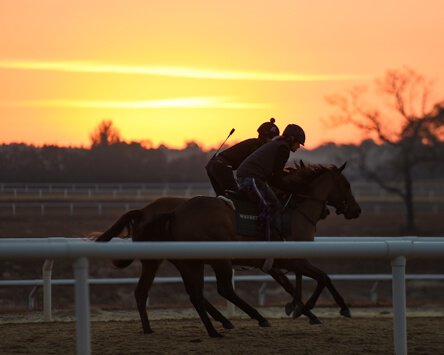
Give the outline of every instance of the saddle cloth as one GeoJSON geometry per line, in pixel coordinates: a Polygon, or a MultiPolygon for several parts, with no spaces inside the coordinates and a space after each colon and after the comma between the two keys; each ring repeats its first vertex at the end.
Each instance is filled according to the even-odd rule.
{"type": "MultiPolygon", "coordinates": [[[[232,201],[235,207],[235,211],[237,224],[237,233],[241,235],[250,236],[254,236],[259,238],[265,240],[265,228],[261,226],[261,222],[259,219],[259,207],[255,202],[248,200],[242,198],[232,194],[228,194],[227,198],[232,201]]],[[[286,236],[291,234],[291,224],[289,211],[284,210],[282,214],[282,219],[281,230],[283,235],[286,236]]]]}

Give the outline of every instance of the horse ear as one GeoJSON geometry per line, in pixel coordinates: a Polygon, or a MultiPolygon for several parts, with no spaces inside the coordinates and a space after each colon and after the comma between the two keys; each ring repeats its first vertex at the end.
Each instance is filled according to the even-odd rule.
{"type": "Polygon", "coordinates": [[[340,168],[339,166],[339,170],[338,168],[340,175],[346,166],[346,163],[348,162],[344,162],[344,163],[340,168]]]}

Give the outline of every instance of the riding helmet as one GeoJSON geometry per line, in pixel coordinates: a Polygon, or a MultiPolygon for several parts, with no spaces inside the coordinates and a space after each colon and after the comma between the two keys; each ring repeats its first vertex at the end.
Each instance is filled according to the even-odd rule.
{"type": "Polygon", "coordinates": [[[259,127],[257,131],[259,134],[259,138],[272,138],[279,135],[280,132],[278,127],[274,124],[275,120],[274,118],[271,118],[269,122],[264,123],[259,127]]]}
{"type": "Polygon", "coordinates": [[[305,133],[303,129],[299,126],[295,124],[289,124],[285,129],[283,133],[284,136],[289,137],[293,137],[293,140],[298,142],[302,145],[304,145],[305,141],[305,133]]]}

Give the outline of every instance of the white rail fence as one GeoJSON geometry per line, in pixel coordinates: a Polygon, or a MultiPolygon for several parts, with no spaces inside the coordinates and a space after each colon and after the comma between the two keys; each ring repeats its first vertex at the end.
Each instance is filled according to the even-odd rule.
{"type": "Polygon", "coordinates": [[[407,354],[406,321],[405,268],[407,258],[444,258],[444,241],[414,240],[354,241],[341,242],[337,241],[313,242],[237,242],[233,243],[221,242],[153,242],[123,243],[82,243],[69,241],[45,242],[34,241],[23,243],[18,239],[2,242],[0,250],[0,259],[10,260],[17,259],[43,259],[52,260],[57,259],[72,260],[74,269],[77,342],[77,354],[91,354],[90,335],[89,290],[88,275],[89,259],[141,258],[148,259],[195,259],[204,258],[208,259],[239,258],[345,258],[349,257],[378,258],[391,260],[392,272],[393,321],[394,327],[394,348],[396,354],[407,354]]]}
{"type": "MultiPolygon", "coordinates": [[[[0,203],[2,209],[12,211],[13,216],[24,209],[34,208],[39,210],[42,216],[46,214],[48,210],[59,208],[69,210],[70,216],[74,215],[75,211],[87,208],[96,210],[98,215],[102,214],[104,208],[119,208],[127,210],[131,208],[139,208],[143,206],[141,202],[167,195],[190,197],[200,194],[205,195],[214,195],[214,191],[208,182],[194,183],[64,183],[8,183],[0,182],[0,194],[5,202],[0,203]],[[35,199],[34,203],[26,200],[30,198],[35,199]],[[117,202],[124,199],[124,202],[117,202]]],[[[395,195],[388,193],[372,183],[355,182],[353,191],[355,196],[368,211],[378,214],[387,209],[400,211],[405,209],[404,203],[395,195]]],[[[444,186],[440,180],[433,182],[419,182],[414,186],[415,204],[416,210],[436,214],[441,213],[444,208],[444,186]]]]}
{"type": "MultiPolygon", "coordinates": [[[[19,280],[0,280],[0,286],[33,286],[28,298],[28,309],[33,310],[35,306],[35,297],[38,287],[43,287],[43,317],[44,321],[52,321],[52,286],[74,286],[76,280],[72,279],[47,279],[19,280]]],[[[377,287],[380,281],[392,281],[392,274],[329,274],[330,279],[334,281],[375,281],[374,285],[370,290],[370,300],[376,302],[378,299],[377,287]]],[[[261,286],[258,290],[258,304],[263,307],[265,303],[265,290],[267,282],[274,282],[274,279],[268,275],[237,275],[233,269],[233,286],[239,282],[262,282],[261,286]]],[[[139,278],[88,278],[88,285],[113,285],[136,284],[139,282],[139,278]]],[[[444,281],[444,274],[405,274],[406,281],[420,280],[423,281],[444,281]]],[[[155,277],[153,284],[165,284],[182,283],[182,277],[155,277]]],[[[227,300],[227,313],[229,316],[234,315],[233,305],[227,300]]],[[[213,283],[217,281],[215,276],[205,276],[203,281],[213,283]]],[[[295,275],[286,275],[291,282],[296,280],[295,275]]],[[[303,281],[315,281],[311,278],[303,276],[303,281]]],[[[149,306],[149,298],[146,305],[149,306]]]]}
{"type": "MultiPolygon", "coordinates": [[[[0,202],[0,208],[7,211],[8,210],[12,212],[12,216],[15,216],[26,209],[34,209],[40,212],[41,216],[45,216],[49,211],[54,210],[60,212],[60,208],[64,210],[72,216],[79,211],[83,211],[86,209],[95,210],[99,216],[103,214],[103,209],[117,208],[126,211],[135,208],[141,208],[146,205],[147,201],[150,201],[162,196],[167,196],[160,194],[155,194],[150,196],[142,195],[137,199],[141,201],[115,202],[106,201],[100,202],[74,202],[70,201],[62,202],[0,202]]],[[[378,215],[387,210],[392,210],[401,211],[405,209],[404,204],[399,202],[362,202],[361,205],[365,206],[366,210],[378,215]]],[[[417,202],[414,210],[424,212],[430,212],[434,214],[442,213],[444,209],[444,201],[417,202]]],[[[176,194],[174,196],[191,197],[191,194],[176,194]]]]}
{"type": "MultiPolygon", "coordinates": [[[[213,191],[210,182],[170,182],[148,183],[130,183],[126,182],[114,183],[30,183],[32,182],[14,183],[0,182],[0,193],[5,194],[11,193],[14,197],[24,194],[34,193],[41,196],[48,195],[55,193],[62,193],[67,196],[78,193],[87,193],[90,195],[97,193],[107,193],[118,194],[123,192],[138,193],[148,191],[156,191],[162,194],[180,191],[184,192],[209,191],[212,195],[213,191]]],[[[436,197],[444,197],[444,186],[441,180],[436,180],[427,182],[423,181],[416,182],[414,186],[414,194],[425,196],[432,201],[436,197]]],[[[370,196],[384,198],[390,195],[387,191],[380,188],[376,183],[355,181],[353,184],[353,189],[356,196],[370,196]]]]}
{"type": "MultiPolygon", "coordinates": [[[[52,286],[74,286],[74,279],[52,279],[53,260],[46,260],[42,268],[43,279],[23,280],[0,280],[0,286],[34,286],[29,295],[28,300],[28,309],[34,309],[35,299],[35,294],[38,287],[43,287],[43,319],[46,321],[52,321],[52,286]]],[[[392,274],[330,274],[329,276],[332,280],[349,281],[376,281],[370,291],[370,299],[377,302],[377,288],[379,281],[392,281],[392,274]]],[[[325,242],[326,241],[382,241],[391,240],[430,241],[440,241],[444,242],[444,238],[434,237],[315,237],[315,241],[325,242]]],[[[233,286],[238,282],[262,282],[263,284],[258,291],[258,305],[264,305],[265,301],[265,297],[264,292],[266,283],[274,281],[272,277],[268,275],[248,275],[238,276],[233,270],[233,286]]],[[[51,238],[6,238],[0,239],[0,244],[13,241],[21,243],[25,243],[39,241],[48,243],[57,241],[84,242],[84,240],[79,238],[66,238],[55,237],[51,238]]],[[[140,278],[94,278],[88,280],[89,285],[132,284],[137,284],[140,278]]],[[[406,280],[444,280],[444,274],[405,274],[406,280]]],[[[182,283],[181,277],[156,277],[153,284],[159,284],[182,283]]],[[[227,301],[227,311],[229,315],[234,314],[234,309],[231,303],[227,301]]],[[[205,282],[216,282],[215,276],[205,276],[205,282]]],[[[131,242],[131,240],[115,238],[110,242],[131,242]]],[[[294,275],[286,276],[292,281],[296,280],[294,275]]],[[[302,280],[313,280],[304,276],[302,280]]]]}

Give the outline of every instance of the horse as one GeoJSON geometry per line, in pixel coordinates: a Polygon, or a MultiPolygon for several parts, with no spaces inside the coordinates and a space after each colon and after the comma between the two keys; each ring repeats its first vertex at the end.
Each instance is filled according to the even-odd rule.
{"type": "MultiPolygon", "coordinates": [[[[233,329],[234,325],[226,318],[203,296],[204,278],[204,262],[200,260],[170,260],[180,273],[190,300],[198,313],[210,337],[223,337],[216,330],[208,317],[207,312],[226,329],[233,329]]],[[[119,218],[106,232],[95,238],[95,242],[103,242],[111,240],[115,236],[120,235],[125,228],[129,231],[127,237],[131,235],[135,236],[140,225],[163,212],[169,212],[189,199],[174,197],[161,197],[143,208],[129,211],[119,218]]],[[[247,313],[252,319],[256,319],[261,327],[270,327],[269,323],[259,312],[244,301],[235,293],[231,280],[232,276],[231,265],[227,260],[213,260],[205,262],[211,265],[217,280],[217,287],[219,294],[247,313]]],[[[135,291],[136,302],[141,319],[143,331],[147,335],[153,332],[146,311],[146,303],[150,289],[162,260],[141,260],[142,266],[142,273],[135,291]]],[[[121,268],[129,266],[133,260],[112,260],[114,266],[121,268]]],[[[133,237],[133,241],[138,241],[137,237],[133,237]]],[[[150,230],[156,232],[150,226],[150,230]]]]}
{"type": "MultiPolygon", "coordinates": [[[[316,223],[320,219],[327,204],[337,207],[335,212],[344,214],[346,219],[357,218],[361,211],[351,192],[350,185],[348,181],[342,173],[345,164],[339,168],[332,166],[325,167],[318,165],[311,165],[306,167],[301,163],[301,167],[287,174],[285,178],[290,180],[295,187],[290,204],[292,211],[292,223],[298,232],[291,234],[299,237],[293,240],[313,240],[316,223]]],[[[250,240],[235,235],[233,211],[228,209],[224,202],[210,197],[201,196],[190,200],[177,198],[161,198],[139,210],[129,211],[118,220],[113,226],[96,240],[101,241],[107,241],[121,233],[126,226],[135,241],[152,240],[153,230],[153,222],[145,222],[147,217],[151,217],[153,213],[169,212],[173,207],[178,206],[173,215],[180,217],[188,209],[192,210],[197,201],[206,206],[207,202],[228,218],[229,225],[228,230],[231,240],[250,240]]],[[[285,307],[288,315],[295,309],[295,305],[302,305],[295,314],[305,314],[311,317],[309,310],[313,308],[318,296],[325,286],[329,289],[336,301],[340,306],[342,315],[350,317],[350,313],[341,296],[336,291],[327,275],[304,260],[298,259],[290,264],[284,260],[277,260],[275,266],[295,272],[298,276],[304,274],[317,280],[318,285],[313,295],[304,307],[300,294],[291,284],[284,274],[278,269],[273,269],[269,272],[288,292],[294,296],[294,300],[285,307]]],[[[142,260],[143,270],[135,293],[144,331],[151,332],[145,306],[149,290],[161,261],[148,261],[142,260]]],[[[257,266],[261,265],[248,260],[244,261],[236,260],[233,263],[257,266]]],[[[115,266],[126,267],[132,261],[114,261],[115,266]]],[[[221,319],[218,315],[214,316],[214,310],[208,309],[209,313],[215,318],[221,319]]],[[[212,307],[203,297],[206,307],[212,307]]],[[[230,322],[226,320],[221,322],[226,325],[230,322]]],[[[190,240],[201,240],[194,237],[190,240]]],[[[178,223],[175,217],[174,223],[178,223]]],[[[228,240],[224,238],[219,240],[228,240]]]]}

